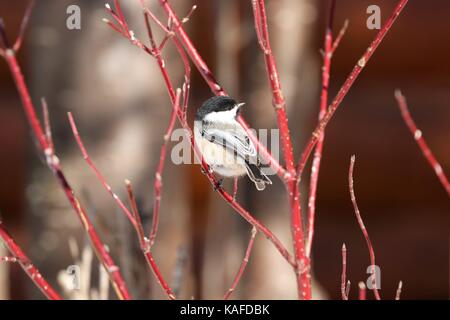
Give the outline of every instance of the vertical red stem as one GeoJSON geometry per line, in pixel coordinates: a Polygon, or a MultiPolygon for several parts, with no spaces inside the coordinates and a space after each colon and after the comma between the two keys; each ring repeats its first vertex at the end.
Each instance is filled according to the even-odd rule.
{"type": "MultiPolygon", "coordinates": [[[[324,137],[324,132],[322,132],[316,146],[312,165],[308,201],[308,225],[306,249],[306,256],[310,258],[314,231],[315,211],[317,188],[320,167],[324,137]]],[[[323,58],[322,75],[322,84],[319,114],[319,121],[321,121],[325,114],[328,101],[328,89],[329,85],[333,38],[332,35],[332,24],[334,12],[335,1],[331,1],[331,8],[329,14],[329,19],[325,33],[323,58]]]]}
{"type": "Polygon", "coordinates": [[[366,50],[362,57],[358,61],[328,108],[326,113],[313,132],[306,146],[303,151],[297,166],[297,178],[299,182],[302,176],[303,170],[315,145],[318,141],[322,133],[347,94],[355,81],[382,41],[393,24],[404,8],[408,1],[409,0],[399,0],[391,15],[377,34],[372,42],[366,50]]]}
{"type": "Polygon", "coordinates": [[[286,183],[290,207],[291,221],[291,228],[293,240],[296,263],[296,271],[298,295],[299,299],[311,299],[311,285],[310,266],[308,257],[306,256],[303,226],[300,203],[300,192],[296,182],[296,173],[294,163],[293,148],[290,135],[286,110],[286,103],[282,91],[275,59],[270,44],[266,13],[264,0],[252,0],[256,32],[264,57],[268,79],[271,89],[274,107],[277,117],[278,127],[280,131],[281,143],[287,171],[290,176],[286,183]]]}
{"type": "Polygon", "coordinates": [[[359,300],[366,300],[366,287],[364,283],[364,282],[360,281],[358,287],[359,285],[359,300]]]}
{"type": "Polygon", "coordinates": [[[367,230],[361,216],[356,200],[354,189],[353,175],[355,160],[355,156],[352,156],[351,158],[348,177],[349,187],[350,194],[352,203],[357,220],[358,223],[366,241],[369,252],[371,267],[371,276],[372,284],[371,282],[373,292],[376,299],[380,300],[381,298],[379,294],[376,282],[376,273],[375,275],[376,269],[375,254],[372,243],[367,230]]]}
{"type": "Polygon", "coordinates": [[[342,264],[341,283],[341,294],[342,300],[348,300],[348,295],[346,292],[346,287],[347,279],[346,281],[347,275],[346,277],[347,261],[347,253],[345,244],[343,244],[341,252],[342,258],[342,264]]]}

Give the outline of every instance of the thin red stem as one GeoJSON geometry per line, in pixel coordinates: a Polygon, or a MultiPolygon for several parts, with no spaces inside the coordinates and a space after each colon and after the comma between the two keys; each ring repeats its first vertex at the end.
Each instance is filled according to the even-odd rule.
{"type": "Polygon", "coordinates": [[[49,148],[52,155],[55,151],[52,137],[50,121],[48,107],[47,103],[44,97],[43,99],[42,97],[41,101],[43,113],[44,121],[44,125],[46,136],[47,141],[49,145],[49,148]]]}
{"type": "Polygon", "coordinates": [[[136,225],[136,222],[132,214],[129,210],[113,190],[104,177],[95,165],[92,160],[87,151],[81,138],[74,120],[72,113],[68,111],[68,118],[71,126],[72,132],[82,154],[83,158],[93,171],[104,188],[111,196],[118,206],[133,225],[136,225]]]}
{"type": "Polygon", "coordinates": [[[404,122],[405,122],[418,145],[422,153],[428,162],[446,191],[450,197],[450,184],[447,177],[443,171],[442,167],[435,157],[422,135],[422,131],[418,129],[409,111],[406,99],[404,95],[403,96],[399,89],[395,91],[395,97],[398,103],[404,122]]]}
{"type": "Polygon", "coordinates": [[[135,221],[136,221],[135,226],[136,231],[140,242],[141,250],[150,250],[148,238],[147,240],[146,238],[141,219],[137,205],[136,200],[131,183],[130,181],[126,179],[125,182],[126,187],[128,196],[128,198],[135,221]]]}
{"type": "Polygon", "coordinates": [[[136,230],[139,240],[142,252],[145,258],[147,263],[154,274],[158,282],[170,300],[175,300],[176,298],[174,293],[163,276],[151,252],[151,247],[149,239],[146,238],[139,213],[137,207],[133,190],[130,182],[126,179],[126,185],[129,199],[136,222],[136,230]]]}
{"type": "Polygon", "coordinates": [[[27,87],[19,65],[16,59],[16,53],[11,49],[7,49],[5,57],[17,87],[29,124],[38,142],[40,149],[45,153],[49,149],[49,145],[44,132],[39,121],[27,87]]]}
{"type": "MultiPolygon", "coordinates": [[[[213,93],[219,96],[228,95],[219,84],[211,71],[196,49],[191,40],[185,31],[182,23],[167,0],[159,0],[162,7],[173,23],[174,31],[178,36],[178,38],[196,67],[213,93]]],[[[258,139],[249,128],[249,126],[240,115],[238,119],[243,126],[250,138],[257,148],[259,153],[283,180],[285,180],[290,177],[287,172],[271,154],[267,149],[258,139]]],[[[167,29],[160,23],[159,23],[162,28],[167,29]]],[[[154,18],[157,23],[158,19],[154,18]]]]}
{"type": "MultiPolygon", "coordinates": [[[[226,202],[240,215],[273,243],[276,248],[291,266],[295,266],[296,262],[292,257],[288,250],[284,246],[280,240],[263,224],[256,219],[237,202],[233,198],[233,196],[228,193],[220,186],[215,176],[208,171],[208,166],[204,161],[200,151],[195,147],[194,136],[192,130],[187,123],[186,116],[178,112],[178,118],[182,126],[186,131],[195,155],[199,159],[203,169],[211,183],[226,202]]],[[[156,54],[151,54],[157,61],[160,71],[162,75],[173,106],[175,102],[174,86],[171,81],[164,63],[160,52],[156,52],[156,54]]],[[[176,37],[171,37],[183,61],[185,68],[185,81],[190,81],[190,72],[189,63],[181,44],[176,37]]],[[[181,30],[182,28],[181,24],[173,11],[168,16],[172,19],[176,30],[181,30]]],[[[144,8],[144,13],[146,21],[147,30],[151,30],[148,18],[153,16],[147,8],[144,8]]],[[[164,2],[164,8],[169,8],[171,9],[167,2],[164,2]]],[[[166,27],[162,26],[163,30],[168,30],[166,27]]],[[[189,83],[184,83],[188,86],[189,86],[189,83]]],[[[190,52],[187,48],[188,54],[190,52]]]]}
{"type": "Polygon", "coordinates": [[[409,0],[399,0],[391,15],[377,34],[372,42],[366,50],[362,57],[358,61],[344,83],[329,107],[325,115],[313,132],[303,151],[297,166],[297,176],[298,182],[300,182],[304,168],[314,147],[317,143],[322,133],[347,94],[355,81],[382,41],[387,33],[391,28],[393,24],[404,8],[408,1],[409,0]]]}
{"type": "Polygon", "coordinates": [[[291,228],[297,267],[296,271],[298,294],[299,299],[311,300],[311,280],[309,259],[306,255],[305,248],[305,243],[300,203],[300,193],[295,180],[296,173],[294,163],[293,147],[289,130],[288,121],[286,110],[286,103],[282,92],[281,85],[274,55],[271,48],[264,0],[252,0],[254,16],[254,22],[258,40],[264,55],[266,70],[272,94],[273,104],[277,117],[277,121],[280,132],[281,142],[287,171],[290,175],[291,179],[287,180],[286,183],[290,205],[291,217],[291,228]]]}
{"type": "Polygon", "coordinates": [[[237,273],[231,286],[227,292],[224,297],[224,300],[228,300],[233,292],[234,292],[245,270],[249,260],[249,258],[253,248],[254,242],[257,232],[256,228],[254,227],[253,227],[251,232],[251,236],[246,250],[244,258],[237,273]]]}
{"type": "Polygon", "coordinates": [[[18,52],[22,44],[26,29],[27,29],[28,24],[35,2],[35,0],[29,0],[29,2],[25,13],[22,19],[22,21],[19,33],[13,46],[13,51],[18,52]]]}
{"type": "Polygon", "coordinates": [[[331,53],[334,54],[335,51],[338,47],[340,43],[348,28],[349,22],[350,21],[346,20],[345,21],[337,36],[334,41],[331,49],[331,53]]]}
{"type": "MultiPolygon", "coordinates": [[[[39,271],[32,263],[19,246],[15,242],[9,234],[5,229],[1,221],[0,222],[0,237],[7,248],[13,256],[15,260],[11,260],[11,262],[18,262],[24,271],[40,290],[48,299],[53,300],[59,300],[63,299],[60,296],[46,280],[39,271]]],[[[2,257],[2,261],[4,260],[2,257]]]]}
{"type": "MultiPolygon", "coordinates": [[[[324,133],[323,131],[316,146],[311,171],[308,201],[308,226],[306,248],[306,256],[310,259],[314,231],[315,213],[317,193],[317,189],[324,139],[324,133]]],[[[331,60],[333,53],[333,42],[332,27],[334,15],[335,4],[335,0],[332,0],[330,5],[329,18],[325,33],[324,42],[323,62],[322,71],[322,84],[319,113],[319,122],[322,120],[326,112],[326,108],[328,103],[328,91],[330,79],[331,60]]],[[[339,33],[340,39],[344,35],[346,27],[346,23],[339,33]]],[[[336,48],[339,42],[335,42],[336,48]]]]}
{"type": "Polygon", "coordinates": [[[395,300],[400,300],[401,296],[402,289],[403,285],[402,281],[399,281],[399,283],[396,291],[395,300]]]}
{"type": "Polygon", "coordinates": [[[156,236],[158,228],[159,216],[161,201],[162,185],[163,187],[162,179],[165,162],[167,151],[167,145],[170,138],[174,129],[179,109],[178,107],[172,110],[170,118],[169,125],[163,138],[164,140],[160,153],[159,163],[155,174],[154,191],[153,219],[151,231],[150,236],[150,246],[153,246],[156,236]]]}
{"type": "Polygon", "coordinates": [[[341,294],[342,300],[348,300],[348,295],[346,292],[346,284],[347,282],[346,277],[347,257],[347,253],[345,244],[343,244],[341,252],[342,256],[342,264],[341,283],[341,294]]]}
{"type": "Polygon", "coordinates": [[[355,214],[360,228],[363,234],[366,241],[370,257],[371,267],[372,288],[374,295],[377,300],[381,299],[377,288],[376,279],[375,268],[376,264],[375,259],[375,253],[367,230],[363,221],[357,204],[354,190],[353,173],[354,171],[355,157],[354,154],[351,158],[348,177],[350,195],[355,214]]]}
{"type": "Polygon", "coordinates": [[[364,283],[364,282],[360,281],[358,285],[359,289],[359,300],[366,300],[366,287],[364,283]]]}
{"type": "Polygon", "coordinates": [[[142,252],[148,263],[151,269],[154,273],[159,283],[170,299],[176,299],[172,291],[163,277],[150,251],[150,247],[147,240],[144,235],[139,215],[131,213],[117,195],[113,192],[103,176],[93,163],[85,148],[72,115],[69,111],[68,115],[73,134],[82,153],[84,158],[106,190],[110,193],[116,203],[135,228],[140,242],[142,252]],[[139,220],[135,220],[138,216],[139,220]]]}
{"type": "Polygon", "coordinates": [[[56,177],[68,200],[80,219],[90,239],[97,256],[105,268],[109,275],[114,288],[120,299],[130,299],[130,295],[119,269],[106,249],[104,244],[101,240],[90,219],[87,213],[76,197],[74,191],[68,182],[63,172],[58,159],[53,153],[51,146],[47,140],[46,134],[42,128],[33,105],[19,65],[16,59],[15,52],[11,49],[7,49],[5,57],[19,92],[20,97],[29,123],[34,135],[38,141],[39,147],[46,156],[48,166],[56,177]]]}

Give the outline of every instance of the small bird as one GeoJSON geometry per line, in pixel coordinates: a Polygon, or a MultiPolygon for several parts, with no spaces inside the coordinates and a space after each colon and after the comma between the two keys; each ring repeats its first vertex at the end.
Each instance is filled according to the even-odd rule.
{"type": "Polygon", "coordinates": [[[209,168],[220,175],[226,177],[238,177],[246,174],[254,183],[257,189],[261,191],[265,189],[266,184],[273,184],[267,176],[261,169],[261,163],[254,145],[248,136],[245,130],[236,119],[244,103],[238,103],[233,99],[227,96],[219,96],[208,99],[198,110],[196,114],[194,126],[194,134],[195,142],[209,168]]]}

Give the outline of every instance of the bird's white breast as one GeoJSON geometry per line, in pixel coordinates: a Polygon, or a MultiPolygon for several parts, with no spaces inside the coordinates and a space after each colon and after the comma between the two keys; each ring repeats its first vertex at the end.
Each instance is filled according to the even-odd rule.
{"type": "Polygon", "coordinates": [[[196,144],[202,154],[203,158],[210,166],[212,170],[223,176],[227,177],[231,177],[240,176],[246,174],[245,162],[243,158],[237,157],[234,153],[220,145],[209,141],[203,138],[199,132],[195,131],[195,138],[196,144]]]}

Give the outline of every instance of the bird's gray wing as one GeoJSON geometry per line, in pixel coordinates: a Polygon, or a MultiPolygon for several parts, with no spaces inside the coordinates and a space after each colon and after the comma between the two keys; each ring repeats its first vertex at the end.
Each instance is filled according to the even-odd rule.
{"type": "Polygon", "coordinates": [[[240,125],[233,128],[219,129],[209,127],[203,128],[202,132],[202,136],[209,141],[213,143],[218,144],[237,154],[240,157],[249,161],[257,158],[257,154],[255,146],[249,138],[244,129],[240,125]]]}

